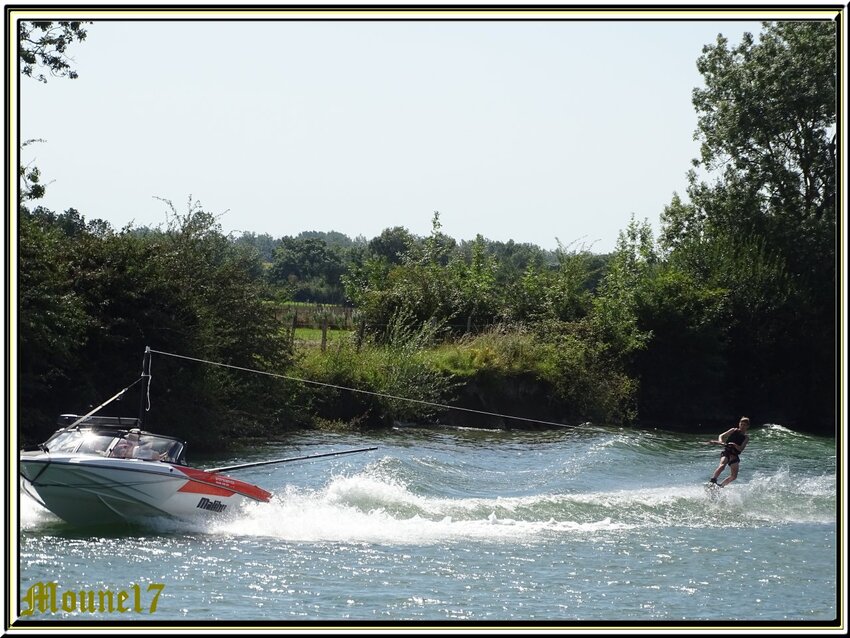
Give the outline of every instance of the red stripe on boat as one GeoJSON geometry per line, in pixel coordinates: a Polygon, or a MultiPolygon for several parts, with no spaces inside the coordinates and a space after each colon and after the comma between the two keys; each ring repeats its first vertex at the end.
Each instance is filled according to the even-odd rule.
{"type": "Polygon", "coordinates": [[[272,495],[268,492],[257,486],[216,473],[212,473],[193,468],[173,466],[185,474],[190,480],[177,491],[203,494],[215,496],[228,496],[237,493],[258,501],[268,502],[272,495]]]}

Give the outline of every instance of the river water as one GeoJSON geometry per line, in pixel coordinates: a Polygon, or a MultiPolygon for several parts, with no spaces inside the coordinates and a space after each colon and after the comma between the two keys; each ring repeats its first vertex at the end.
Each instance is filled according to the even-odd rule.
{"type": "Polygon", "coordinates": [[[81,621],[208,623],[286,627],[402,626],[621,627],[673,623],[677,626],[767,626],[780,622],[802,627],[829,625],[839,615],[837,461],[835,440],[796,433],[778,425],[753,426],[738,481],[712,493],[704,485],[718,462],[720,447],[699,445],[704,435],[588,426],[535,432],[401,427],[379,434],[305,433],[234,456],[189,461],[202,468],[376,445],[377,451],[246,469],[232,475],[274,492],[273,502],[247,507],[234,518],[204,525],[157,520],[143,526],[91,531],[71,528],[25,498],[20,507],[19,578],[21,593],[38,583],[55,582],[60,590],[128,590],[135,585],[145,601],[126,614],[50,611],[25,618],[30,622],[81,621]],[[150,612],[151,584],[161,589],[155,612],[150,612]]]}

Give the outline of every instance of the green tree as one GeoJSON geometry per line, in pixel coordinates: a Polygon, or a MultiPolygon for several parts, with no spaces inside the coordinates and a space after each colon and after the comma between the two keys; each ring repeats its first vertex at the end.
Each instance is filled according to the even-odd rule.
{"type": "MultiPolygon", "coordinates": [[[[44,74],[32,75],[36,66],[45,67],[54,77],[68,77],[74,80],[78,75],[70,66],[66,51],[68,46],[75,41],[81,42],[86,39],[85,22],[20,21],[18,25],[18,57],[21,75],[32,77],[41,82],[48,82],[44,74]]],[[[47,189],[39,169],[32,161],[27,164],[19,163],[19,205],[23,211],[27,209],[27,202],[43,198],[47,189]]],[[[30,139],[21,143],[19,157],[23,157],[25,148],[36,142],[46,142],[42,139],[30,139]]]]}
{"type": "Polygon", "coordinates": [[[525,324],[533,324],[550,317],[549,296],[551,275],[548,270],[542,268],[536,264],[532,263],[527,265],[524,271],[518,278],[508,284],[503,306],[503,314],[508,321],[525,324]]]}
{"type": "Polygon", "coordinates": [[[472,246],[472,252],[469,263],[458,253],[452,261],[450,267],[453,284],[453,304],[457,309],[457,315],[466,318],[465,332],[469,333],[473,331],[473,324],[478,324],[479,330],[496,319],[498,296],[496,285],[496,277],[497,263],[494,257],[486,253],[486,244],[484,238],[479,234],[472,246]]]}
{"type": "Polygon", "coordinates": [[[47,79],[43,73],[34,75],[36,67],[42,67],[55,77],[65,77],[76,79],[79,75],[71,66],[71,60],[67,54],[68,47],[76,41],[81,42],[85,40],[87,35],[84,25],[92,23],[77,21],[22,21],[18,22],[18,53],[21,74],[46,83],[47,79]]]}
{"type": "Polygon", "coordinates": [[[651,277],[658,260],[651,228],[646,220],[639,224],[633,217],[626,229],[620,232],[617,245],[599,289],[599,293],[593,300],[592,322],[611,354],[621,362],[628,363],[634,353],[645,348],[652,334],[640,326],[637,313],[637,295],[651,277]]]}
{"type": "Polygon", "coordinates": [[[643,421],[658,424],[702,423],[709,427],[725,422],[730,401],[728,382],[727,344],[730,315],[728,291],[725,287],[711,287],[696,280],[693,276],[669,263],[659,265],[651,277],[644,280],[635,297],[635,312],[638,328],[649,336],[646,347],[635,352],[628,372],[639,381],[638,413],[643,421]]]}
{"type": "MultiPolygon", "coordinates": [[[[117,233],[101,221],[86,222],[76,210],[58,216],[40,209],[21,217],[20,347],[21,369],[21,428],[25,437],[40,439],[59,412],[83,413],[137,378],[143,347],[254,369],[285,371],[291,355],[264,288],[261,265],[255,251],[238,246],[221,233],[215,217],[191,200],[186,213],[178,213],[168,201],[171,214],[165,229],[142,232],[125,229],[117,233]]],[[[278,427],[292,411],[280,382],[268,377],[157,356],[153,369],[151,421],[166,431],[191,438],[196,444],[214,446],[231,436],[254,434],[278,427]]],[[[114,404],[110,409],[131,417],[138,415],[138,402],[114,404]]]]}
{"type": "Polygon", "coordinates": [[[384,229],[379,236],[375,237],[368,243],[368,247],[371,254],[377,257],[385,259],[388,263],[397,265],[402,263],[406,254],[416,242],[416,238],[405,228],[396,225],[396,227],[384,229]]]}
{"type": "Polygon", "coordinates": [[[69,410],[60,404],[59,390],[73,374],[78,347],[86,332],[88,321],[82,300],[74,289],[74,281],[70,266],[73,250],[66,237],[49,219],[23,211],[19,220],[18,249],[18,373],[20,421],[24,431],[37,431],[41,435],[47,435],[59,412],[69,410]]]}
{"type": "MultiPolygon", "coordinates": [[[[46,184],[42,183],[41,171],[32,161],[26,165],[20,164],[18,169],[19,185],[19,207],[21,211],[29,211],[28,202],[43,198],[46,192],[46,184]]],[[[32,144],[44,142],[46,140],[38,139],[30,139],[21,143],[21,151],[20,155],[23,155],[24,149],[32,144]]]]}
{"type": "Polygon", "coordinates": [[[706,86],[694,90],[693,100],[698,116],[697,138],[701,143],[701,156],[694,162],[714,183],[700,182],[695,171],[690,172],[689,203],[675,197],[663,216],[662,244],[679,264],[709,288],[724,287],[729,291],[730,319],[728,354],[737,410],[759,411],[766,417],[803,425],[834,423],[836,325],[835,321],[836,225],[836,23],[827,22],[795,22],[765,23],[757,41],[748,33],[734,49],[722,35],[704,50],[697,64],[706,86]]]}
{"type": "Polygon", "coordinates": [[[311,301],[337,303],[343,301],[343,290],[341,277],[345,269],[340,249],[329,247],[323,239],[311,237],[302,239],[289,237],[284,237],[275,251],[272,264],[268,272],[269,279],[278,285],[288,286],[295,301],[311,301]]]}
{"type": "Polygon", "coordinates": [[[440,231],[439,213],[435,212],[432,222],[432,233],[421,242],[409,243],[403,232],[395,228],[374,245],[379,251],[359,263],[353,263],[348,273],[343,278],[348,298],[357,305],[366,324],[379,340],[388,342],[392,337],[390,326],[400,321],[409,322],[408,328],[416,330],[428,323],[441,326],[449,324],[459,313],[451,268],[447,265],[455,258],[456,242],[440,231]],[[400,264],[389,259],[394,255],[400,257],[400,264]],[[394,245],[384,239],[403,240],[394,245]],[[396,248],[404,244],[408,246],[402,253],[396,248]]]}
{"type": "Polygon", "coordinates": [[[288,237],[284,237],[275,252],[271,273],[278,279],[286,279],[292,275],[300,279],[309,279],[315,277],[322,277],[333,283],[337,283],[343,270],[341,256],[326,244],[324,240],[315,238],[299,239],[288,237]]]}
{"type": "MultiPolygon", "coordinates": [[[[834,218],[836,163],[836,24],[832,22],[780,22],[766,24],[757,44],[748,32],[737,47],[730,49],[726,38],[719,36],[715,45],[705,46],[696,66],[705,80],[705,88],[694,89],[693,101],[698,113],[698,138],[701,142],[701,159],[696,163],[711,170],[721,167],[727,182],[736,176],[752,183],[763,200],[763,206],[784,211],[785,215],[779,220],[780,230],[792,230],[796,224],[806,228],[820,220],[834,218]]],[[[763,210],[744,211],[746,222],[758,227],[764,222],[763,210]]]]}
{"type": "Polygon", "coordinates": [[[419,262],[433,269],[442,266],[446,266],[449,262],[453,253],[458,246],[455,240],[441,231],[442,225],[440,221],[440,212],[435,210],[432,219],[432,231],[429,236],[425,238],[421,257],[419,262]]]}
{"type": "Polygon", "coordinates": [[[302,231],[295,238],[300,240],[313,239],[317,239],[323,241],[327,247],[334,249],[345,250],[351,248],[356,242],[346,235],[337,231],[302,231]]]}
{"type": "Polygon", "coordinates": [[[559,321],[577,321],[588,315],[592,304],[592,295],[589,287],[591,254],[585,249],[578,250],[563,246],[559,240],[558,248],[555,252],[558,262],[558,268],[550,271],[551,281],[546,301],[550,316],[559,321]]]}
{"type": "MultiPolygon", "coordinates": [[[[511,240],[506,242],[496,241],[487,241],[487,252],[493,255],[498,266],[496,276],[500,285],[506,286],[520,277],[530,267],[538,269],[543,269],[550,265],[554,265],[556,260],[550,251],[546,251],[538,246],[528,243],[518,243],[511,240]]],[[[462,244],[461,248],[467,252],[471,252],[469,245],[462,244]]]]}
{"type": "Polygon", "coordinates": [[[234,239],[234,244],[249,246],[256,250],[260,257],[264,262],[271,263],[274,257],[274,252],[280,243],[275,240],[267,233],[258,234],[251,232],[243,232],[240,236],[234,239]]]}

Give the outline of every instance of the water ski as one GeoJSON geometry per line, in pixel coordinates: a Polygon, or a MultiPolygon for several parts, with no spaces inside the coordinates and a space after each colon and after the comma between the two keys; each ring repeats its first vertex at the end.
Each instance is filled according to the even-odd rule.
{"type": "Polygon", "coordinates": [[[723,488],[720,484],[713,482],[708,482],[705,487],[706,494],[710,497],[714,497],[719,496],[719,491],[723,488]]]}

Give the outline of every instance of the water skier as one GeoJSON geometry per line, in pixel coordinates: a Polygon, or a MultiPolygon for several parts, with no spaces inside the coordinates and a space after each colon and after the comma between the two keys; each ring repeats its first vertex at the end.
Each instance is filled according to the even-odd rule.
{"type": "Polygon", "coordinates": [[[737,427],[730,429],[719,435],[718,439],[705,442],[708,444],[723,445],[724,449],[721,456],[719,465],[710,479],[710,483],[717,484],[717,479],[727,465],[730,470],[730,475],[719,486],[724,487],[736,479],[738,474],[740,459],[740,455],[745,448],[749,440],[748,430],[750,425],[750,419],[742,416],[737,427]]]}

